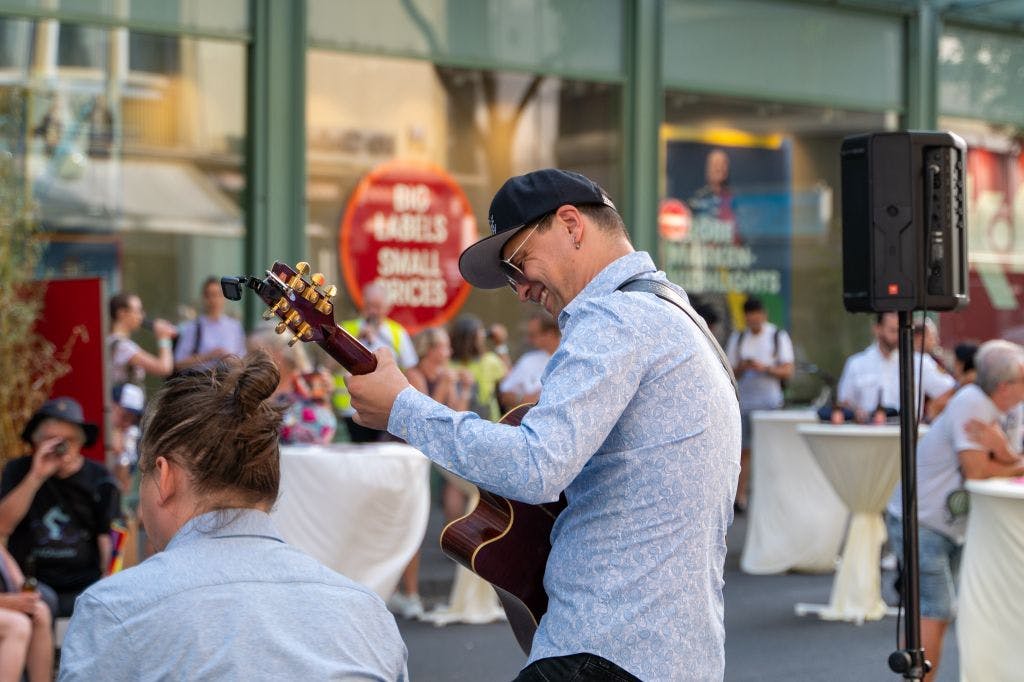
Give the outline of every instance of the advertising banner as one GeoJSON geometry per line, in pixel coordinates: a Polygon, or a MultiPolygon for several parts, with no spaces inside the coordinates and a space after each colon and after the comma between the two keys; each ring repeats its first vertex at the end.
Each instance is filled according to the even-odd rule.
{"type": "Polygon", "coordinates": [[[1024,291],[1024,157],[1015,150],[997,151],[980,147],[970,147],[967,154],[968,257],[970,265],[969,290],[970,302],[966,309],[940,315],[942,339],[945,345],[961,341],[983,341],[994,338],[1003,338],[1024,344],[1024,312],[1020,307],[1024,291]]]}
{"type": "Polygon", "coordinates": [[[361,308],[363,287],[376,281],[388,290],[393,308],[389,316],[403,325],[412,334],[424,328],[445,324],[461,308],[471,289],[458,272],[458,258],[463,249],[477,239],[476,221],[467,197],[459,185],[444,170],[432,165],[399,161],[381,164],[363,178],[350,199],[339,230],[339,260],[343,277],[351,298],[361,308]]]}
{"type": "Polygon", "coordinates": [[[753,136],[740,133],[688,132],[669,129],[665,134],[666,193],[659,212],[659,265],[675,283],[681,284],[692,297],[720,307],[735,327],[742,324],[742,304],[749,295],[762,299],[772,321],[784,327],[789,326],[791,215],[792,211],[790,150],[788,142],[777,136],[753,136]]]}

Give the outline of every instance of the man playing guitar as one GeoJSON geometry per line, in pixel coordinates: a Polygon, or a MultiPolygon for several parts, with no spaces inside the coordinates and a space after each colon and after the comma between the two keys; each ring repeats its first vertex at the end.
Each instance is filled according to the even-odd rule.
{"type": "Polygon", "coordinates": [[[377,353],[377,370],[348,380],[358,423],[387,430],[418,448],[443,467],[497,495],[534,504],[556,501],[564,490],[567,506],[554,523],[544,581],[549,603],[532,643],[529,662],[516,680],[722,680],[724,673],[723,568],[739,465],[740,419],[736,394],[711,337],[685,311],[684,294],[666,280],[647,253],[634,251],[619,213],[600,187],[580,174],[548,168],[509,179],[494,197],[489,212],[492,235],[473,244],[461,255],[460,270],[467,281],[480,288],[512,286],[520,300],[538,303],[558,319],[563,339],[544,373],[539,401],[516,426],[488,422],[471,413],[453,411],[411,388],[389,353],[377,353]]]}

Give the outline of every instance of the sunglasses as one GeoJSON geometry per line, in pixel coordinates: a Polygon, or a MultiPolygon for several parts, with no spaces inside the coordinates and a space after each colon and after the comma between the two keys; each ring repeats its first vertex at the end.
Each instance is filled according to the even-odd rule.
{"type": "Polygon", "coordinates": [[[519,286],[524,285],[528,286],[531,282],[520,267],[511,262],[515,256],[523,246],[533,235],[539,226],[541,221],[537,221],[533,226],[530,232],[527,236],[514,250],[508,257],[499,261],[500,265],[509,285],[518,296],[519,286]]]}

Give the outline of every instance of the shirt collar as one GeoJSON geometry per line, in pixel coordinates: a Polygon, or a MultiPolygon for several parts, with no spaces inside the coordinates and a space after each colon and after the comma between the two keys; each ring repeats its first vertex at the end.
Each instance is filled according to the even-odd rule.
{"type": "Polygon", "coordinates": [[[559,325],[563,328],[575,310],[587,301],[591,299],[610,294],[630,278],[638,274],[655,273],[657,269],[648,253],[641,251],[635,251],[619,258],[610,263],[597,274],[584,288],[561,312],[559,316],[559,325]]]}
{"type": "Polygon", "coordinates": [[[182,526],[166,546],[167,550],[180,545],[186,545],[201,539],[238,536],[262,536],[284,543],[269,514],[262,511],[249,508],[236,508],[212,511],[193,517],[182,526]]]}

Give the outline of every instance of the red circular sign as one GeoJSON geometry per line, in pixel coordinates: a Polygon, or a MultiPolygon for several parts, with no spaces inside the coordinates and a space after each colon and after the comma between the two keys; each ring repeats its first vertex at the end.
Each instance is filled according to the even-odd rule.
{"type": "Polygon", "coordinates": [[[687,238],[691,229],[692,217],[690,209],[684,202],[673,198],[663,199],[659,210],[658,221],[659,235],[664,239],[671,241],[679,241],[687,238]]]}
{"type": "Polygon", "coordinates": [[[348,290],[357,306],[362,307],[362,289],[375,280],[389,291],[393,308],[389,316],[402,324],[411,333],[433,326],[443,325],[461,308],[471,288],[458,272],[458,258],[462,250],[477,238],[476,221],[467,197],[458,184],[443,170],[433,165],[407,162],[389,162],[377,167],[361,180],[348,204],[339,231],[339,253],[341,270],[348,290]]]}

